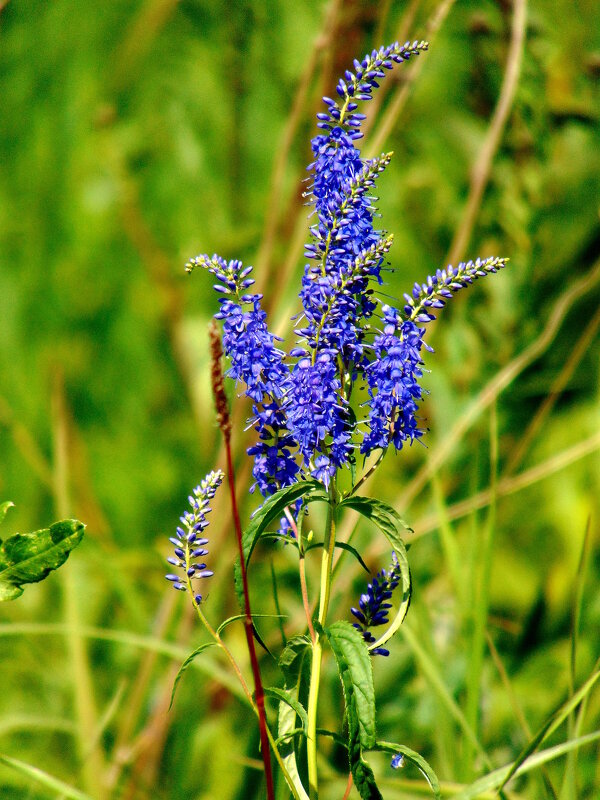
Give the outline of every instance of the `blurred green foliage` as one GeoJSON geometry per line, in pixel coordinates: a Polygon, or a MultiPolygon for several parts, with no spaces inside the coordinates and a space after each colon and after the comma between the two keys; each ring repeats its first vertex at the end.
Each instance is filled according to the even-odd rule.
{"type": "MultiPolygon", "coordinates": [[[[190,490],[220,458],[208,381],[206,325],[216,306],[208,279],[186,278],[181,265],[195,252],[216,252],[258,264],[257,282],[282,331],[295,305],[303,259],[292,246],[306,213],[301,195],[318,101],[355,56],[396,38],[428,38],[436,1],[342,0],[325,30],[323,1],[122,0],[101,5],[73,0],[0,2],[0,495],[16,502],[5,532],[34,529],[56,513],[75,515],[87,524],[87,538],[61,571],[0,612],[0,750],[102,798],[260,798],[255,727],[220,663],[203,654],[182,682],[173,711],[166,713],[173,678],[182,659],[199,641],[188,614],[163,582],[166,541],[190,490]],[[323,45],[298,118],[276,202],[268,212],[273,170],[299,83],[319,36],[323,45]],[[67,474],[61,478],[61,441],[67,440],[67,474]],[[274,223],[270,259],[263,234],[274,223]]],[[[433,331],[424,417],[431,431],[425,443],[387,460],[371,492],[396,505],[416,530],[410,558],[416,594],[406,623],[450,694],[471,719],[494,767],[511,762],[528,739],[488,648],[478,649],[478,608],[501,657],[519,708],[534,732],[570,690],[584,682],[597,658],[600,623],[599,459],[600,151],[600,7],[595,1],[535,0],[528,5],[527,41],[517,90],[465,256],[509,255],[509,268],[454,300],[433,331]],[[463,433],[413,498],[406,491],[472,402],[538,337],[566,301],[558,330],[463,433]],[[572,617],[578,590],[582,593],[576,665],[571,669],[572,617]],[[468,503],[488,487],[494,468],[499,478],[497,502],[468,503]],[[585,574],[579,566],[587,520],[590,541],[585,574]],[[537,418],[541,426],[519,451],[529,425],[537,418]],[[569,304],[569,289],[589,276],[588,282],[569,304]],[[525,471],[521,489],[501,481],[525,471]],[[458,501],[466,501],[461,517],[449,522],[458,501]]],[[[467,202],[470,171],[485,139],[505,74],[512,13],[508,1],[462,0],[449,6],[391,135],[382,145],[396,154],[379,187],[383,225],[396,234],[387,291],[395,297],[444,263],[467,202]]],[[[467,743],[408,639],[400,636],[376,667],[380,736],[403,742],[428,758],[445,784],[471,781],[486,768],[467,743]]],[[[561,800],[599,796],[597,743],[548,765],[546,774],[561,800]]],[[[217,623],[235,609],[230,580],[234,548],[224,503],[216,507],[212,551],[216,573],[206,613],[217,623]]],[[[281,607],[291,611],[289,630],[302,628],[292,553],[264,547],[253,568],[255,588],[268,584],[275,562],[281,607]]],[[[324,799],[342,797],[347,776],[343,753],[332,742],[323,742],[324,799]]],[[[0,795],[9,798],[56,797],[60,794],[4,766],[0,771],[0,795]]],[[[333,599],[332,616],[342,616],[364,579],[349,561],[343,591],[333,599]]],[[[340,727],[339,687],[331,664],[322,710],[324,720],[340,727]]],[[[418,774],[383,779],[389,799],[418,797],[418,774]]],[[[355,537],[374,571],[387,557],[366,525],[355,537]]],[[[519,798],[548,797],[539,772],[514,784],[519,798]]],[[[580,734],[600,728],[600,696],[590,695],[580,734]]],[[[403,89],[407,64],[386,87],[380,118],[403,89]]],[[[242,489],[249,484],[243,451],[252,436],[236,434],[242,489]]],[[[270,591],[256,591],[255,612],[274,612],[270,591]]],[[[553,734],[551,745],[577,735],[575,722],[553,734]]],[[[242,631],[231,628],[230,640],[242,653],[242,631]]],[[[278,628],[265,623],[263,634],[277,644],[278,628]]],[[[372,760],[378,775],[388,768],[383,756],[372,760]]],[[[309,584],[317,579],[317,559],[309,567],[309,584]]],[[[266,683],[276,674],[265,657],[266,683]]]]}

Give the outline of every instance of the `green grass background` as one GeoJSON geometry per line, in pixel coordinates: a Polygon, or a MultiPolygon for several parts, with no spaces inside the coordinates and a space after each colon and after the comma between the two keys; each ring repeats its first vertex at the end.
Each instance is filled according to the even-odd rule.
{"type": "MultiPolygon", "coordinates": [[[[220,799],[264,797],[258,770],[258,733],[224,664],[207,653],[184,678],[172,711],[167,712],[171,683],[182,658],[203,638],[180,597],[163,580],[167,540],[192,488],[210,468],[223,465],[208,383],[207,324],[217,305],[207,276],[182,272],[186,258],[204,251],[254,263],[274,329],[289,332],[288,317],[296,311],[307,213],[301,195],[319,101],[356,55],[398,38],[432,38],[413,83],[388,79],[365,152],[379,123],[403,90],[409,93],[383,149],[395,151],[392,164],[378,183],[383,226],[395,234],[387,292],[395,298],[444,264],[467,203],[470,173],[486,138],[505,75],[512,20],[512,4],[482,0],[336,3],[278,0],[121,0],[100,4],[77,0],[0,2],[0,498],[14,501],[2,534],[42,527],[57,516],[76,516],[88,524],[85,541],[60,571],[0,610],[0,750],[96,798],[220,799]],[[317,42],[321,42],[300,101],[297,93],[317,42]],[[285,156],[274,194],[274,164],[285,156]],[[447,13],[436,32],[431,19],[447,13]]],[[[527,35],[519,81],[464,256],[508,255],[508,269],[461,294],[431,327],[424,423],[430,430],[424,443],[387,458],[369,491],[396,506],[415,528],[410,554],[415,593],[405,629],[375,666],[379,735],[420,751],[436,769],[448,797],[491,769],[511,762],[545,719],[592,672],[600,649],[599,447],[600,161],[600,9],[594,1],[534,0],[527,3],[527,35]],[[476,734],[482,752],[470,746],[460,714],[476,734]]],[[[597,741],[552,762],[510,784],[509,797],[596,800],[600,795],[597,741]]],[[[276,568],[286,631],[303,630],[292,548],[264,548],[254,566],[255,611],[272,613],[271,564],[276,568]]],[[[213,510],[211,565],[215,571],[205,612],[215,624],[236,611],[231,582],[234,544],[225,501],[213,510]]],[[[68,793],[5,765],[0,767],[0,796],[8,798],[68,797],[68,793]]],[[[391,773],[386,759],[372,758],[387,799],[425,796],[417,772],[391,773]]],[[[343,752],[324,739],[321,766],[324,798],[342,798],[347,777],[343,752]]],[[[600,693],[591,691],[580,719],[563,724],[543,746],[555,745],[600,728],[600,693]]],[[[359,567],[347,562],[332,604],[332,616],[343,617],[365,581],[359,567]]],[[[322,724],[340,729],[340,687],[331,663],[326,664],[322,724]]],[[[390,558],[366,525],[355,536],[373,572],[390,558]]],[[[241,496],[249,486],[243,421],[248,409],[239,401],[236,434],[241,496]]],[[[231,627],[228,637],[244,662],[243,631],[231,627]]],[[[278,625],[265,623],[263,634],[278,649],[278,625]]],[[[271,660],[263,658],[267,683],[278,680],[271,660]]],[[[318,571],[317,557],[307,565],[313,590],[318,571]]],[[[247,520],[255,499],[243,504],[247,520]]]]}

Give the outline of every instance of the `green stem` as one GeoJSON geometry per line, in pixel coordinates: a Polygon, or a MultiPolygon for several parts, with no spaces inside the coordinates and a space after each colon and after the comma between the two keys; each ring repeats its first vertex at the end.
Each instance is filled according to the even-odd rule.
{"type": "Polygon", "coordinates": [[[310,800],[317,800],[318,794],[317,759],[317,713],[322,657],[321,630],[325,623],[330,599],[332,566],[335,546],[335,509],[337,494],[333,480],[329,492],[330,498],[328,510],[322,559],[318,621],[319,625],[313,644],[310,684],[307,713],[308,717],[308,727],[307,750],[309,788],[310,800]]]}
{"type": "MultiPolygon", "coordinates": [[[[201,609],[199,604],[195,600],[194,592],[191,582],[188,577],[188,591],[192,600],[193,605],[200,620],[217,645],[222,649],[239,681],[248,702],[256,716],[259,717],[259,711],[251,692],[235,659],[230,650],[221,637],[208,621],[201,609]]],[[[295,800],[300,800],[292,779],[285,765],[269,729],[267,727],[267,737],[271,748],[294,799],[295,800]]]]}

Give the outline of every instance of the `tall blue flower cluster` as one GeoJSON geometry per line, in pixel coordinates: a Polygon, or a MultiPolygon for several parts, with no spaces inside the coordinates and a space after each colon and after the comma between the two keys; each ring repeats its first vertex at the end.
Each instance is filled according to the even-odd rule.
{"type": "MultiPolygon", "coordinates": [[[[358,621],[352,624],[360,632],[367,643],[372,645],[376,640],[370,629],[374,627],[389,624],[389,609],[393,606],[389,601],[392,597],[394,589],[398,586],[401,578],[400,567],[395,553],[392,553],[392,563],[389,570],[382,569],[367,587],[367,591],[360,596],[358,608],[352,607],[351,612],[358,621]]],[[[379,655],[388,656],[390,651],[383,647],[377,647],[370,651],[372,655],[379,655]]]]}
{"type": "Polygon", "coordinates": [[[418,428],[417,418],[418,402],[422,397],[422,389],[419,383],[422,373],[421,349],[424,345],[423,338],[425,330],[409,320],[402,321],[399,311],[385,304],[381,309],[384,326],[383,332],[374,339],[373,348],[375,358],[366,368],[370,400],[368,423],[369,429],[361,445],[361,452],[368,454],[375,448],[386,449],[391,442],[398,451],[405,441],[421,437],[424,432],[418,428]]]}
{"type": "MultiPolygon", "coordinates": [[[[211,577],[213,573],[205,563],[198,563],[197,559],[203,558],[210,552],[204,548],[210,541],[201,535],[209,523],[206,516],[211,509],[209,504],[223,480],[225,474],[219,470],[210,472],[193,491],[188,500],[192,510],[185,512],[180,518],[181,526],[176,527],[176,537],[171,537],[170,541],[174,546],[174,555],[167,558],[168,563],[181,570],[180,574],[168,573],[165,578],[172,582],[174,588],[181,591],[192,591],[192,580],[211,577]]],[[[202,603],[202,595],[198,594],[194,596],[196,604],[202,603]]]]}
{"type": "MultiPolygon", "coordinates": [[[[483,276],[502,269],[507,259],[479,259],[438,271],[423,284],[416,284],[400,310],[381,303],[374,289],[382,283],[381,271],[394,237],[375,228],[376,209],[375,182],[390,162],[391,154],[364,161],[356,145],[365,115],[359,112],[359,103],[370,100],[380,81],[392,67],[428,49],[427,43],[414,41],[375,50],[343,75],[336,88],[338,99],[324,97],[325,110],[317,115],[320,132],[312,141],[311,181],[308,192],[315,218],[310,227],[311,238],[305,249],[306,262],[299,296],[303,307],[295,331],[298,340],[286,356],[268,329],[259,294],[248,293],[254,281],[240,261],[202,255],[191,260],[185,268],[204,267],[217,278],[216,291],[221,295],[219,312],[215,316],[223,322],[223,349],[231,364],[227,374],[243,385],[245,394],[253,400],[253,422],[258,440],[247,451],[253,458],[254,486],[266,497],[308,475],[328,486],[338,469],[354,461],[357,451],[367,456],[375,449],[399,448],[423,435],[417,415],[423,372],[424,326],[455,292],[483,276]]],[[[289,521],[283,520],[281,529],[290,529],[289,521]]]]}

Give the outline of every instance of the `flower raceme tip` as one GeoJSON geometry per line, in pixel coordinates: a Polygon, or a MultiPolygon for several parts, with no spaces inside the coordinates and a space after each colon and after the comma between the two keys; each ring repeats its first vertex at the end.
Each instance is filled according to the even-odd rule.
{"type": "Polygon", "coordinates": [[[203,558],[210,552],[204,548],[210,541],[201,535],[209,523],[206,516],[211,510],[209,503],[224,479],[224,474],[220,469],[209,473],[198,486],[194,488],[188,500],[192,510],[184,512],[180,519],[181,525],[176,528],[176,537],[171,537],[170,541],[174,546],[174,555],[167,558],[168,563],[179,569],[181,574],[170,573],[165,576],[177,590],[190,592],[196,604],[201,604],[203,595],[193,593],[192,580],[211,577],[214,573],[208,569],[206,563],[198,563],[197,559],[203,558]]]}

